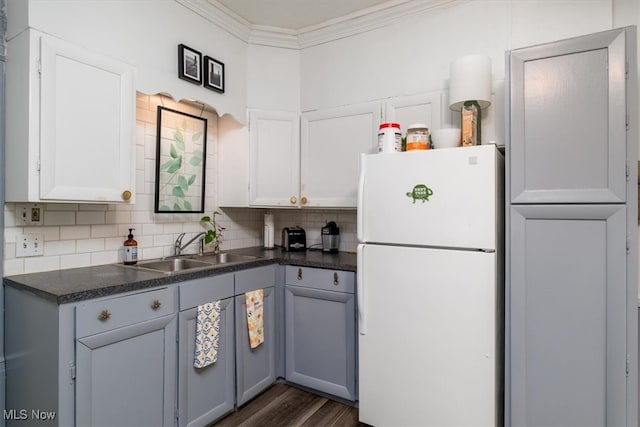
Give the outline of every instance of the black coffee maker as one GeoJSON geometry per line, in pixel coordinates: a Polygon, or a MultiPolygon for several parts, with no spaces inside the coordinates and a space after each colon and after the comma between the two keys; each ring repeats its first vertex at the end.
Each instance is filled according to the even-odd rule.
{"type": "Polygon", "coordinates": [[[339,229],[334,221],[330,221],[321,229],[322,247],[323,252],[338,252],[339,246],[339,229]]]}

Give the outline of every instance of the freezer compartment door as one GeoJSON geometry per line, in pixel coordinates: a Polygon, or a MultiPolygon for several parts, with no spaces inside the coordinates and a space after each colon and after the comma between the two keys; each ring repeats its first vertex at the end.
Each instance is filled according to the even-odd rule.
{"type": "Polygon", "coordinates": [[[504,160],[494,145],[479,146],[385,154],[363,155],[361,162],[360,191],[358,210],[358,240],[365,243],[381,243],[469,248],[496,249],[496,238],[502,215],[504,160]]]}
{"type": "Polygon", "coordinates": [[[496,254],[470,251],[438,250],[426,248],[392,247],[365,244],[359,248],[361,262],[358,266],[359,280],[358,286],[359,319],[367,324],[359,333],[359,407],[360,421],[373,425],[413,426],[422,425],[457,426],[491,426],[500,424],[499,374],[502,370],[501,319],[503,315],[499,281],[496,276],[496,254]]]}

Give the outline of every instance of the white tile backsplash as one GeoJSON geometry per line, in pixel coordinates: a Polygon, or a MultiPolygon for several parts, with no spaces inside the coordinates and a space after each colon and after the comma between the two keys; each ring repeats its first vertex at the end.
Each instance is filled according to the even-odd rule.
{"type": "Polygon", "coordinates": [[[356,228],[356,220],[357,216],[355,210],[286,210],[282,211],[278,210],[271,210],[274,215],[275,231],[274,239],[276,244],[282,244],[282,231],[283,227],[299,226],[306,230],[307,247],[316,248],[321,248],[321,229],[328,221],[335,221],[340,230],[340,240],[339,249],[342,251],[355,252],[357,247],[356,228]]]}
{"type": "Polygon", "coordinates": [[[97,212],[92,211],[86,212],[80,211],[76,213],[76,224],[105,224],[106,220],[105,212],[99,211],[95,211],[97,212]]]}
{"type": "MultiPolygon", "coordinates": [[[[45,207],[44,212],[44,225],[56,225],[58,226],[63,225],[72,225],[76,224],[76,211],[51,211],[47,210],[47,206],[43,205],[45,207]]],[[[11,203],[6,205],[12,205],[11,203]]]]}
{"type": "Polygon", "coordinates": [[[114,223],[109,225],[92,225],[90,231],[92,238],[107,237],[114,237],[118,235],[118,227],[114,223]]]}
{"type": "MultiPolygon", "coordinates": [[[[61,226],[60,229],[60,239],[85,239],[91,237],[91,230],[90,226],[61,226]]],[[[45,242],[47,240],[45,235],[45,242]]],[[[5,236],[6,239],[6,233],[5,236]]]]}
{"type": "MultiPolygon", "coordinates": [[[[97,239],[87,239],[77,240],[76,249],[77,253],[91,253],[104,251],[105,247],[105,239],[95,238],[97,239]]],[[[45,240],[45,251],[46,249],[47,243],[45,240]]]]}
{"type": "Polygon", "coordinates": [[[58,241],[50,241],[45,245],[44,254],[46,256],[57,255],[76,254],[76,240],[60,240],[58,241]]]}
{"type": "MultiPolygon", "coordinates": [[[[60,256],[60,269],[66,269],[83,267],[87,266],[91,264],[91,254],[74,254],[68,255],[60,256]]],[[[6,269],[7,262],[5,262],[5,267],[6,269]]]]}

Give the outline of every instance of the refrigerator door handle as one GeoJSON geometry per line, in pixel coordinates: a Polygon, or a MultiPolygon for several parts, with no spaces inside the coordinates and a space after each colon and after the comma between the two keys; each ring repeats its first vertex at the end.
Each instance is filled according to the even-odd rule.
{"type": "Polygon", "coordinates": [[[364,217],[363,212],[364,197],[365,167],[365,154],[363,152],[360,156],[360,172],[358,186],[357,214],[357,241],[362,243],[363,239],[363,221],[364,217]]]}
{"type": "Polygon", "coordinates": [[[357,264],[356,283],[357,301],[359,335],[366,335],[367,328],[365,310],[365,299],[363,277],[364,273],[363,260],[364,245],[360,243],[357,247],[357,264]]]}

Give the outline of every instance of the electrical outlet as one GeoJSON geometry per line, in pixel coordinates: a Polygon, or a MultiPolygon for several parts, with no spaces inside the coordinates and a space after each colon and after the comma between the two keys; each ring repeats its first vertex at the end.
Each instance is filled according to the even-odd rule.
{"type": "Polygon", "coordinates": [[[44,247],[44,239],[43,234],[39,233],[29,233],[31,234],[16,235],[16,257],[21,257],[42,256],[44,247]]]}
{"type": "Polygon", "coordinates": [[[20,226],[43,225],[43,219],[44,215],[43,210],[43,206],[39,204],[16,204],[16,225],[20,226]]]}

